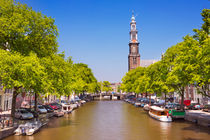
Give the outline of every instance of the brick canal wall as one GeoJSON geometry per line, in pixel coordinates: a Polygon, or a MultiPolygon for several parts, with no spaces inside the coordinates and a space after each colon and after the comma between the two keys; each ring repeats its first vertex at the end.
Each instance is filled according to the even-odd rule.
{"type": "Polygon", "coordinates": [[[185,120],[193,122],[198,124],[199,125],[207,127],[210,127],[210,113],[201,111],[202,110],[186,110],[185,120]]]}

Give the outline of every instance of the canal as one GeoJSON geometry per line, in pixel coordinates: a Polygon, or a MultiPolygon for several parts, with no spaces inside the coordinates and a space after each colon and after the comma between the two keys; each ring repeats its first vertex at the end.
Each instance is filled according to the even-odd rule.
{"type": "Polygon", "coordinates": [[[157,121],[149,117],[146,112],[141,109],[143,108],[137,108],[132,105],[126,103],[122,101],[93,101],[95,102],[90,102],[66,116],[61,118],[55,118],[51,119],[48,125],[43,128],[37,133],[32,136],[11,136],[5,139],[8,140],[210,140],[210,128],[201,127],[194,124],[183,121],[177,121],[170,123],[166,123],[157,121]]]}

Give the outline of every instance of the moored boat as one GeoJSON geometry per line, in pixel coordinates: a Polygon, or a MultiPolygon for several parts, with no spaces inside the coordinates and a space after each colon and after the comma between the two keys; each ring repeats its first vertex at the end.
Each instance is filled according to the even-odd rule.
{"type": "Polygon", "coordinates": [[[28,124],[20,124],[16,130],[14,131],[15,135],[26,135],[26,129],[28,129],[28,124]]]}
{"type": "Polygon", "coordinates": [[[67,113],[65,114],[71,113],[73,109],[72,110],[71,105],[62,105],[62,112],[67,113]]]}
{"type": "Polygon", "coordinates": [[[148,104],[144,105],[143,109],[146,111],[149,111],[150,110],[150,106],[151,105],[148,104]]]}
{"type": "Polygon", "coordinates": [[[42,126],[42,123],[40,121],[36,121],[32,123],[30,127],[27,128],[29,129],[26,129],[26,135],[32,135],[38,131],[42,126]]]}
{"type": "Polygon", "coordinates": [[[173,119],[184,119],[185,115],[185,111],[172,109],[168,111],[170,112],[169,113],[173,119]]]}
{"type": "Polygon", "coordinates": [[[18,128],[14,131],[15,135],[33,135],[35,133],[43,126],[41,122],[39,121],[36,121],[32,122],[28,122],[24,124],[20,124],[18,128]]]}
{"type": "Polygon", "coordinates": [[[160,121],[167,122],[171,122],[172,120],[171,116],[169,115],[168,110],[160,108],[160,107],[155,106],[151,106],[149,112],[149,114],[151,117],[160,121]]]}
{"type": "Polygon", "coordinates": [[[141,106],[141,102],[135,102],[134,106],[139,107],[141,106]]]}

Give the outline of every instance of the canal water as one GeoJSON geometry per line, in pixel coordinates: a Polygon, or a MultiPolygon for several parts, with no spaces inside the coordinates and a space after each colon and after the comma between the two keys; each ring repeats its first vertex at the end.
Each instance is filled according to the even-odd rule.
{"type": "Polygon", "coordinates": [[[177,121],[170,123],[166,123],[157,121],[149,117],[146,112],[141,109],[143,108],[137,108],[130,104],[126,103],[122,101],[93,101],[95,102],[90,102],[66,116],[61,118],[55,118],[51,119],[48,125],[43,128],[37,133],[32,136],[11,136],[5,139],[8,140],[210,140],[210,128],[201,127],[192,123],[187,122],[183,121],[177,121]]]}

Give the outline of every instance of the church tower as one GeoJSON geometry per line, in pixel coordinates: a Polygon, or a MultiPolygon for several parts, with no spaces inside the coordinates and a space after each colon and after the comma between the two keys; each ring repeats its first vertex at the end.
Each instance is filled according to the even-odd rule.
{"type": "Polygon", "coordinates": [[[133,13],[132,16],[130,24],[130,35],[129,48],[128,63],[128,70],[131,70],[136,68],[140,66],[140,59],[139,48],[139,44],[137,36],[138,31],[137,31],[136,27],[136,23],[135,18],[133,13]]]}

